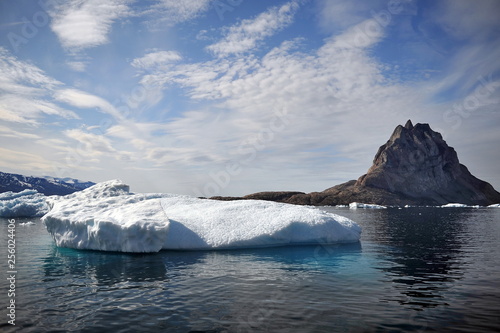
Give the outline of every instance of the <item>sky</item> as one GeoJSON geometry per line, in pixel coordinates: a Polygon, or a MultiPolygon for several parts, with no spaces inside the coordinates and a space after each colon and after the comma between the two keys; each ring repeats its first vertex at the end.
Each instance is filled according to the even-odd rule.
{"type": "Polygon", "coordinates": [[[429,123],[457,152],[460,160],[477,177],[500,189],[500,0],[376,0],[362,1],[340,0],[67,0],[0,0],[0,171],[37,176],[69,177],[97,182],[118,178],[130,185],[133,192],[169,192],[200,196],[237,195],[276,190],[319,191],[366,174],[380,145],[386,143],[395,127],[411,119],[413,123],[429,123]]]}

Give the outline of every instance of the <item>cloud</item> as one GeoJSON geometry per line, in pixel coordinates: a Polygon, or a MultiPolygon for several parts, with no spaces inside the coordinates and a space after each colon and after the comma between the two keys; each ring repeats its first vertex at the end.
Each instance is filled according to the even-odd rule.
{"type": "Polygon", "coordinates": [[[315,4],[318,20],[318,24],[321,29],[328,33],[341,33],[347,29],[368,19],[372,19],[379,18],[383,23],[388,25],[393,23],[394,16],[416,15],[417,11],[416,0],[399,0],[395,1],[379,0],[361,0],[357,1],[343,0],[318,0],[315,4]],[[385,21],[388,16],[390,21],[385,21]]]}
{"type": "Polygon", "coordinates": [[[165,65],[178,61],[182,59],[181,55],[175,51],[155,51],[157,52],[152,52],[145,55],[143,57],[134,59],[131,63],[132,66],[141,69],[147,69],[160,66],[165,65]]]}
{"type": "Polygon", "coordinates": [[[132,125],[129,121],[128,123],[122,123],[111,127],[106,131],[106,135],[112,137],[117,138],[124,141],[130,144],[141,152],[145,150],[155,146],[153,133],[164,128],[164,124],[158,123],[148,123],[134,122],[132,125]]]}
{"type": "MultiPolygon", "coordinates": [[[[128,113],[122,113],[105,99],[76,89],[65,89],[59,91],[55,94],[55,98],[60,101],[77,107],[90,109],[95,108],[101,112],[112,116],[116,123],[107,129],[105,135],[99,135],[85,132],[79,129],[73,129],[65,132],[66,136],[81,142],[86,147],[85,152],[110,152],[117,160],[129,160],[133,159],[133,154],[127,151],[119,151],[113,148],[108,136],[121,139],[121,142],[127,142],[137,149],[139,154],[146,148],[151,147],[151,144],[147,144],[147,140],[153,137],[152,132],[160,128],[164,125],[156,125],[148,123],[142,123],[131,118],[128,118],[128,113]]],[[[87,130],[99,128],[102,126],[88,126],[87,130]]],[[[83,154],[88,156],[88,153],[83,154]]]]}
{"type": "Polygon", "coordinates": [[[156,0],[155,3],[142,13],[142,15],[146,15],[148,19],[147,23],[150,29],[155,29],[162,26],[170,26],[193,19],[205,12],[209,9],[212,0],[185,0],[181,1],[175,0],[156,0]]]}
{"type": "Polygon", "coordinates": [[[64,84],[48,76],[39,68],[31,64],[19,60],[2,47],[0,47],[0,73],[2,73],[0,80],[0,119],[11,122],[21,122],[37,124],[39,118],[45,115],[53,115],[68,119],[77,119],[78,117],[74,112],[61,108],[52,102],[52,94],[64,84]]]}
{"type": "Polygon", "coordinates": [[[253,19],[247,19],[242,21],[238,24],[225,29],[225,35],[224,39],[214,44],[207,46],[207,50],[220,57],[232,54],[238,54],[253,50],[257,47],[259,42],[272,35],[292,23],[294,15],[299,7],[298,2],[294,1],[287,3],[280,7],[273,7],[253,19]]]}
{"type": "Polygon", "coordinates": [[[500,3],[495,0],[483,0],[478,3],[465,0],[446,0],[436,3],[435,7],[429,13],[433,20],[438,23],[447,34],[458,40],[475,40],[484,41],[489,38],[498,36],[500,32],[500,24],[499,20],[500,14],[500,3]]]}
{"type": "Polygon", "coordinates": [[[86,67],[87,63],[82,61],[68,61],[66,63],[70,69],[71,69],[77,72],[84,72],[86,67]]]}
{"type": "Polygon", "coordinates": [[[435,84],[436,95],[446,96],[448,99],[465,97],[487,82],[493,83],[498,82],[497,74],[500,70],[500,22],[498,18],[500,14],[500,2],[487,0],[476,3],[472,3],[468,1],[456,0],[458,1],[443,1],[434,3],[422,13],[423,18],[418,30],[425,36],[436,35],[436,30],[441,35],[441,39],[426,39],[431,41],[431,45],[440,50],[444,55],[446,63],[443,65],[444,73],[435,84]],[[442,48],[444,42],[446,47],[442,48]]]}
{"type": "Polygon", "coordinates": [[[60,155],[64,157],[70,152],[72,148],[71,145],[69,145],[65,136],[60,136],[58,132],[56,137],[49,137],[45,136],[38,140],[36,140],[37,147],[38,145],[47,147],[52,150],[56,152],[55,155],[60,155]]]}
{"type": "Polygon", "coordinates": [[[56,115],[68,119],[78,119],[78,116],[74,112],[65,110],[50,102],[41,99],[29,98],[25,96],[18,96],[11,94],[0,96],[0,119],[12,122],[29,123],[34,124],[38,123],[37,118],[41,118],[42,114],[49,115],[56,115]]]}
{"type": "Polygon", "coordinates": [[[280,177],[291,177],[318,172],[318,179],[330,173],[325,165],[336,165],[347,160],[356,160],[356,165],[366,169],[352,170],[353,178],[366,171],[374,155],[366,155],[367,149],[374,154],[380,142],[387,140],[387,132],[419,110],[422,95],[409,87],[392,82],[383,76],[383,66],[370,55],[370,49],[384,37],[385,29],[365,30],[377,22],[369,18],[339,35],[326,39],[318,49],[306,49],[301,39],[288,40],[259,57],[251,51],[238,57],[224,57],[197,63],[179,63],[166,70],[159,66],[150,68],[151,73],[142,77],[145,82],[167,88],[174,84],[180,85],[191,99],[207,103],[203,109],[189,111],[165,124],[164,128],[169,137],[174,138],[176,145],[155,146],[148,149],[146,158],[157,163],[206,166],[207,173],[216,172],[227,164],[235,163],[258,178],[258,165],[265,165],[265,170],[282,169],[280,177]],[[330,157],[324,157],[326,152],[338,151],[330,157]],[[292,160],[294,167],[288,167],[292,160]]]}
{"type": "Polygon", "coordinates": [[[17,150],[13,150],[0,147],[0,156],[3,156],[0,160],[0,167],[5,170],[6,169],[10,169],[19,172],[19,170],[28,170],[29,172],[40,171],[45,172],[49,172],[53,170],[53,163],[40,155],[23,152],[17,150]]]}
{"type": "Polygon", "coordinates": [[[360,1],[355,2],[346,0],[321,0],[317,2],[319,20],[320,24],[326,31],[333,32],[335,28],[347,28],[360,23],[370,17],[370,10],[380,9],[385,1],[377,0],[371,0],[370,2],[360,1]]]}
{"type": "Polygon", "coordinates": [[[18,139],[41,139],[42,137],[38,135],[34,134],[17,131],[11,128],[4,126],[0,125],[0,136],[13,138],[18,139]]]}
{"type": "Polygon", "coordinates": [[[39,68],[31,64],[19,60],[13,56],[4,48],[0,46],[0,71],[2,74],[0,78],[0,89],[9,93],[22,94],[42,94],[47,90],[52,90],[62,85],[62,83],[48,76],[39,68]]]}
{"type": "Polygon", "coordinates": [[[123,120],[124,116],[111,104],[104,99],[100,97],[79,90],[77,89],[70,88],[66,89],[62,89],[56,92],[55,92],[54,96],[57,100],[79,108],[98,108],[101,112],[106,113],[112,116],[117,120],[123,120]]]}
{"type": "Polygon", "coordinates": [[[109,138],[104,135],[100,135],[87,132],[80,129],[70,129],[64,131],[63,134],[68,138],[78,141],[80,143],[72,149],[66,154],[70,159],[70,163],[76,162],[80,162],[81,165],[98,166],[101,161],[100,158],[105,159],[108,161],[115,160],[121,162],[130,162],[134,160],[135,154],[129,151],[116,149],[109,138]]]}
{"type": "Polygon", "coordinates": [[[83,144],[83,148],[78,150],[88,156],[95,157],[106,153],[113,154],[117,152],[113,147],[109,139],[103,136],[85,132],[79,129],[72,129],[64,131],[64,133],[67,137],[78,141],[83,144]]]}
{"type": "Polygon", "coordinates": [[[108,35],[111,30],[112,24],[118,19],[132,15],[128,6],[129,0],[112,0],[108,1],[90,0],[85,1],[77,0],[61,3],[49,12],[52,18],[51,28],[58,37],[64,48],[79,50],[94,47],[108,43],[108,35]]]}

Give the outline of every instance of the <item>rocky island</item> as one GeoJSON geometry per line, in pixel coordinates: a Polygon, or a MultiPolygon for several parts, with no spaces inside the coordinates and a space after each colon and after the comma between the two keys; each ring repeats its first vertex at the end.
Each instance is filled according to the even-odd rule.
{"type": "Polygon", "coordinates": [[[488,183],[477,178],[470,173],[466,166],[460,164],[455,150],[446,143],[441,134],[432,130],[429,125],[419,123],[414,126],[409,119],[405,125],[397,126],[390,138],[385,144],[381,146],[376,154],[372,165],[366,173],[357,179],[327,189],[321,192],[304,193],[300,192],[261,192],[239,197],[214,197],[210,199],[225,200],[258,199],[305,205],[347,205],[352,202],[362,202],[383,205],[393,205],[397,206],[412,205],[440,205],[455,202],[471,205],[487,205],[500,203],[500,194],[488,183]]]}

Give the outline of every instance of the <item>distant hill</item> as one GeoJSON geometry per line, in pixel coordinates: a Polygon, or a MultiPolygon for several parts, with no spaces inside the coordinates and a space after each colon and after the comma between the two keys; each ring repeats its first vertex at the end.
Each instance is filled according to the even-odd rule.
{"type": "Polygon", "coordinates": [[[36,190],[40,193],[47,195],[66,195],[90,187],[96,183],[90,182],[82,182],[76,179],[68,178],[42,177],[24,176],[24,175],[0,172],[0,193],[7,192],[7,191],[18,192],[28,189],[32,189],[36,190]]]}
{"type": "Polygon", "coordinates": [[[306,193],[290,192],[262,192],[249,195],[241,198],[225,197],[213,197],[219,200],[252,199],[258,199],[285,202],[294,204],[317,205],[344,205],[354,202],[359,202],[383,205],[441,205],[449,203],[460,203],[470,205],[487,205],[500,203],[500,194],[488,183],[477,178],[470,173],[466,166],[460,164],[455,150],[449,146],[439,133],[432,130],[428,124],[418,124],[414,126],[409,119],[405,126],[397,126],[390,138],[385,144],[380,147],[368,172],[357,179],[327,189],[321,192],[306,193]]]}

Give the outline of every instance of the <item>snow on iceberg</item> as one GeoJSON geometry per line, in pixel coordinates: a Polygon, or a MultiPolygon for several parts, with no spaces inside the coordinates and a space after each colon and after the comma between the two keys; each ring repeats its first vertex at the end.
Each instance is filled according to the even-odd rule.
{"type": "Polygon", "coordinates": [[[369,204],[354,202],[353,202],[349,204],[349,208],[352,209],[362,208],[375,209],[386,209],[387,207],[379,205],[373,204],[369,204]]]}
{"type": "Polygon", "coordinates": [[[161,204],[170,221],[170,232],[167,236],[163,249],[193,249],[249,247],[261,247],[293,244],[330,243],[354,242],[359,240],[361,229],[352,221],[344,217],[321,211],[315,208],[258,200],[217,201],[178,196],[162,199],[161,204]]]}
{"type": "Polygon", "coordinates": [[[160,205],[160,195],[150,194],[129,194],[129,187],[119,181],[110,181],[100,183],[81,191],[62,197],[56,197],[48,201],[52,209],[41,218],[48,231],[52,236],[58,246],[79,249],[87,249],[109,251],[134,252],[157,252],[162,248],[169,226],[168,220],[160,205]]]}
{"type": "Polygon", "coordinates": [[[24,222],[17,224],[20,226],[28,226],[35,225],[35,223],[31,221],[27,221],[29,222],[24,222]]]}
{"type": "Polygon", "coordinates": [[[97,184],[80,192],[50,200],[51,210],[42,219],[58,246],[82,249],[129,252],[155,252],[165,249],[188,250],[274,246],[294,244],[329,243],[343,243],[359,241],[361,229],[357,224],[347,218],[313,208],[258,200],[228,201],[218,201],[171,194],[137,194],[129,193],[129,187],[121,182],[116,180],[97,184]]]}
{"type": "Polygon", "coordinates": [[[9,191],[9,192],[0,193],[0,217],[5,217],[9,218],[14,217],[34,217],[43,215],[49,211],[49,207],[47,204],[45,195],[39,193],[35,190],[27,189],[18,193],[9,191]]]}
{"type": "Polygon", "coordinates": [[[473,206],[468,205],[459,203],[450,203],[446,204],[439,207],[446,208],[465,208],[463,207],[472,208],[477,208],[481,207],[479,205],[473,206]]]}

